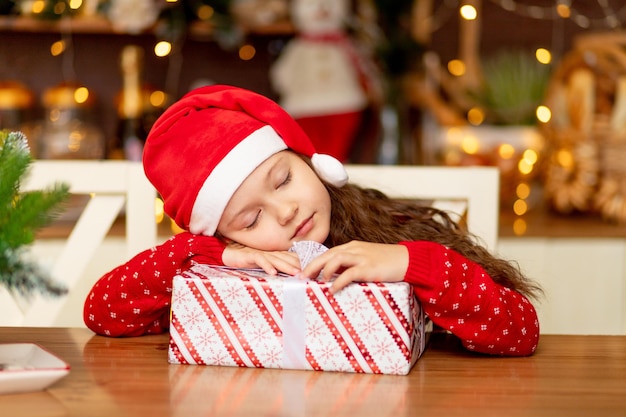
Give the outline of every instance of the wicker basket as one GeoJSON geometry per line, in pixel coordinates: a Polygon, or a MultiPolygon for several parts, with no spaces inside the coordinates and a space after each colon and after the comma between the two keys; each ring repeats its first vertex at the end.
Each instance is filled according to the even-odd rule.
{"type": "Polygon", "coordinates": [[[626,32],[612,32],[582,36],[578,39],[573,50],[566,55],[551,80],[545,103],[552,109],[552,120],[543,126],[543,133],[547,143],[547,158],[545,176],[545,191],[547,199],[555,210],[562,213],[582,212],[587,213],[597,213],[607,220],[626,224],[626,32]]]}

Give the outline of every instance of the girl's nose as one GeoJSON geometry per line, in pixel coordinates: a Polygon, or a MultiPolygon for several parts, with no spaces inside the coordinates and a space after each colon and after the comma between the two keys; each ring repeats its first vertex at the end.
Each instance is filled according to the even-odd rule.
{"type": "Polygon", "coordinates": [[[283,226],[287,224],[294,219],[298,211],[298,205],[294,202],[287,202],[283,201],[275,200],[275,205],[276,213],[279,224],[283,226]]]}

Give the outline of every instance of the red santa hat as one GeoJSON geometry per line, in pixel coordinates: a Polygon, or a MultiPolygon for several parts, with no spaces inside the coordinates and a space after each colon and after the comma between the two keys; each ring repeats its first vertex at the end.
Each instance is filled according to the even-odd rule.
{"type": "Polygon", "coordinates": [[[143,156],[144,171],[164,200],[164,211],[181,227],[195,234],[213,235],[225,208],[233,194],[252,171],[268,158],[278,152],[287,149],[311,158],[314,169],[320,178],[336,186],[343,186],[347,181],[347,174],[342,164],[336,159],[328,155],[317,154],[309,138],[291,116],[272,100],[251,91],[231,86],[215,85],[196,89],[187,94],[167,109],[154,124],[146,140],[143,156]]]}

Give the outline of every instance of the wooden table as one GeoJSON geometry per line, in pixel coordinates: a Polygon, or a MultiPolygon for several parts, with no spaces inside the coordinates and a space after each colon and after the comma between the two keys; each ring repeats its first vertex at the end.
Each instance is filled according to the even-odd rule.
{"type": "Polygon", "coordinates": [[[127,416],[179,416],[192,417],[209,416],[284,417],[311,416],[538,416],[626,416],[626,336],[568,336],[544,335],[535,356],[524,358],[485,357],[464,351],[453,337],[443,334],[434,334],[425,353],[408,376],[371,375],[325,372],[182,365],[168,365],[167,360],[168,335],[121,339],[96,336],[86,329],[66,329],[0,328],[0,343],[31,342],[40,344],[71,364],[71,373],[44,391],[31,393],[0,395],[0,413],[3,417],[38,416],[122,417],[127,416]]]}

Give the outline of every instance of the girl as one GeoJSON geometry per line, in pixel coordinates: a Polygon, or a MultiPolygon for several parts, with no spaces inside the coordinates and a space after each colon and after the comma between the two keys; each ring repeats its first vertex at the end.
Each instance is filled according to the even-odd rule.
{"type": "Polygon", "coordinates": [[[458,336],[467,350],[502,355],[529,355],[535,351],[539,335],[539,326],[535,310],[527,298],[541,291],[514,266],[493,256],[478,244],[443,212],[388,198],[379,192],[347,184],[347,176],[342,164],[331,156],[316,154],[308,137],[291,117],[273,101],[249,91],[229,86],[209,86],[192,91],[168,109],[155,123],[146,142],[143,159],[146,174],[163,198],[166,212],[185,230],[161,245],[145,251],[100,278],[88,296],[84,308],[84,321],[95,333],[113,336],[135,336],[168,331],[172,277],[196,263],[214,264],[245,268],[260,267],[270,274],[279,272],[314,277],[321,271],[321,279],[326,280],[337,273],[330,292],[335,292],[354,281],[410,282],[424,310],[435,324],[458,336]],[[306,240],[322,243],[331,248],[301,270],[297,256],[289,250],[294,243],[306,240]]]}

